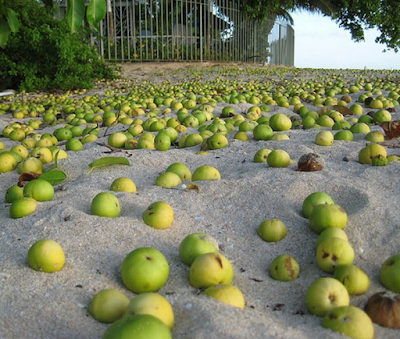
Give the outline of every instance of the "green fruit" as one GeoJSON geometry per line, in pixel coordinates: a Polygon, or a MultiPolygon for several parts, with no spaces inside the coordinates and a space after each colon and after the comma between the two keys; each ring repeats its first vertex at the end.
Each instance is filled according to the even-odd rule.
{"type": "Polygon", "coordinates": [[[37,241],[29,248],[27,256],[29,266],[36,271],[40,271],[48,273],[52,273],[58,271],[62,269],[65,263],[65,255],[63,250],[61,246],[57,242],[50,239],[42,239],[37,241]]]}
{"type": "Polygon", "coordinates": [[[312,209],[311,214],[309,219],[311,228],[318,233],[320,233],[325,229],[329,227],[334,227],[342,229],[347,225],[347,220],[348,220],[346,211],[340,206],[336,204],[319,204],[312,209]]]}
{"type": "Polygon", "coordinates": [[[309,218],[313,209],[316,205],[323,204],[334,204],[334,202],[332,198],[327,194],[323,192],[313,192],[305,198],[304,202],[303,200],[302,211],[303,215],[307,218],[309,218]]]}
{"type": "Polygon", "coordinates": [[[217,285],[215,286],[211,286],[204,290],[204,294],[226,304],[243,309],[245,306],[245,300],[242,292],[236,287],[232,285],[217,285]]]}
{"type": "Polygon", "coordinates": [[[288,167],[292,162],[289,155],[286,151],[279,149],[277,149],[272,151],[268,154],[267,161],[267,162],[270,167],[274,167],[279,168],[288,167]]]}
{"type": "Polygon", "coordinates": [[[21,198],[23,198],[23,189],[20,187],[16,185],[15,185],[8,188],[5,195],[5,202],[8,203],[12,203],[12,202],[21,198]]]}
{"type": "Polygon", "coordinates": [[[205,253],[195,258],[195,259],[190,267],[189,276],[190,283],[193,287],[198,288],[206,288],[212,286],[220,285],[231,284],[234,275],[234,271],[231,263],[226,257],[219,253],[205,253]]]}
{"type": "Polygon", "coordinates": [[[131,291],[135,293],[154,292],[158,290],[165,285],[169,275],[169,265],[164,255],[156,249],[151,247],[141,247],[132,251],[126,256],[121,265],[121,275],[124,285],[131,291]]]}
{"type": "Polygon", "coordinates": [[[123,294],[119,291],[115,289],[106,289],[98,292],[92,299],[89,305],[88,310],[92,317],[99,322],[110,323],[115,321],[123,316],[129,303],[129,299],[123,294]]]}
{"type": "Polygon", "coordinates": [[[348,241],[348,238],[346,233],[342,229],[334,227],[331,227],[324,229],[320,234],[317,240],[316,246],[318,249],[319,244],[329,238],[333,237],[340,238],[346,241],[348,241]]]}
{"type": "Polygon", "coordinates": [[[258,150],[254,156],[254,162],[258,163],[262,163],[267,162],[267,158],[271,150],[266,148],[265,148],[258,150]]]}
{"type": "Polygon", "coordinates": [[[115,179],[111,185],[110,189],[113,191],[118,192],[136,193],[137,189],[135,183],[129,178],[124,177],[120,177],[120,178],[115,179]]]}
{"type": "Polygon", "coordinates": [[[382,157],[387,157],[387,153],[385,148],[382,146],[378,144],[370,144],[360,150],[359,155],[359,162],[362,164],[372,164],[372,158],[376,157],[379,155],[384,156],[382,157]]]}
{"type": "Polygon", "coordinates": [[[220,149],[228,146],[228,140],[225,135],[224,135],[220,133],[215,133],[207,139],[206,143],[208,149],[213,150],[220,149]]]}
{"type": "Polygon", "coordinates": [[[370,279],[366,272],[357,266],[350,264],[346,265],[340,265],[336,267],[334,273],[333,277],[338,280],[341,281],[348,291],[350,295],[357,295],[365,293],[368,289],[370,284],[370,279]]]}
{"type": "MultiPolygon", "coordinates": [[[[148,206],[148,207],[143,214],[143,220],[145,223],[147,225],[157,229],[165,229],[171,226],[173,222],[174,218],[174,212],[171,206],[167,203],[163,201],[158,201],[160,202],[155,202],[148,206]]],[[[173,172],[168,172],[171,173],[173,172]]]]}
{"type": "Polygon", "coordinates": [[[392,256],[385,260],[380,270],[380,280],[381,284],[391,291],[396,293],[400,293],[400,253],[392,256]]]}
{"type": "Polygon", "coordinates": [[[52,185],[47,181],[42,179],[35,179],[30,181],[24,186],[23,193],[25,197],[30,197],[36,200],[37,201],[51,201],[54,195],[54,189],[52,185]]]}
{"type": "Polygon", "coordinates": [[[334,136],[334,140],[341,140],[348,141],[352,141],[354,140],[354,136],[352,132],[349,130],[340,130],[342,131],[338,131],[334,136]]]}
{"type": "Polygon", "coordinates": [[[371,159],[371,165],[374,166],[384,166],[388,165],[389,161],[388,161],[387,157],[383,156],[379,154],[371,159]]]}
{"type": "Polygon", "coordinates": [[[352,306],[341,306],[331,310],[326,313],[322,322],[322,326],[329,329],[333,330],[352,338],[357,339],[374,339],[374,326],[370,318],[364,311],[359,308],[352,306]]]}
{"type": "Polygon", "coordinates": [[[324,272],[333,273],[337,266],[344,265],[352,264],[354,260],[355,256],[354,250],[348,241],[338,238],[333,237],[325,240],[318,245],[316,253],[316,257],[318,265],[324,272]]]}
{"type": "Polygon", "coordinates": [[[333,143],[334,139],[334,135],[329,131],[322,131],[318,133],[315,138],[315,143],[320,146],[331,146],[333,143]]]}
{"type": "Polygon", "coordinates": [[[210,236],[204,233],[194,233],[185,237],[180,244],[179,249],[179,255],[183,263],[190,266],[197,257],[203,254],[208,253],[218,253],[219,250],[217,241],[210,236]]]}
{"type": "Polygon", "coordinates": [[[169,339],[173,339],[169,328],[160,320],[152,315],[144,314],[136,314],[134,315],[127,315],[111,324],[103,334],[102,339],[169,339]]]}
{"type": "Polygon", "coordinates": [[[168,328],[172,329],[174,325],[174,314],[173,309],[171,305],[166,298],[157,293],[151,292],[143,293],[132,298],[126,308],[125,314],[146,314],[151,315],[161,320],[168,328]]]}
{"type": "Polygon", "coordinates": [[[218,180],[222,178],[219,172],[215,167],[209,165],[206,165],[199,167],[193,172],[192,177],[192,181],[197,181],[218,180]]]}
{"type": "Polygon", "coordinates": [[[36,210],[37,205],[37,201],[35,199],[31,198],[23,198],[15,200],[11,203],[10,208],[10,214],[11,218],[15,218],[13,219],[24,217],[32,213],[36,210]]]}
{"type": "Polygon", "coordinates": [[[307,290],[306,296],[306,300],[307,308],[311,314],[319,316],[324,316],[328,312],[337,307],[342,306],[348,306],[350,302],[350,298],[346,288],[342,283],[335,279],[330,277],[322,277],[314,281],[307,290]]]}
{"type": "Polygon", "coordinates": [[[155,148],[160,151],[166,151],[170,148],[171,144],[171,140],[170,136],[165,133],[159,132],[156,136],[154,142],[155,148]]]}
{"type": "Polygon", "coordinates": [[[257,233],[262,239],[268,242],[276,242],[282,240],[286,235],[287,234],[287,230],[285,225],[281,220],[277,219],[272,219],[270,220],[266,220],[264,221],[258,226],[257,233]]]}
{"type": "Polygon", "coordinates": [[[94,197],[91,203],[91,213],[98,216],[105,217],[118,217],[121,212],[121,206],[118,199],[114,194],[107,192],[101,192],[94,197]]]}
{"type": "Polygon", "coordinates": [[[65,146],[66,150],[71,151],[79,151],[83,150],[83,145],[81,141],[75,138],[71,138],[70,140],[69,138],[65,146]]]}
{"type": "Polygon", "coordinates": [[[176,174],[180,177],[182,181],[190,181],[192,178],[192,174],[190,170],[185,164],[177,162],[170,165],[166,170],[166,172],[172,172],[176,174]]]}
{"type": "Polygon", "coordinates": [[[274,134],[272,129],[269,125],[265,124],[258,124],[253,130],[253,136],[255,140],[270,140],[273,136],[274,134]]]}
{"type": "Polygon", "coordinates": [[[125,143],[128,139],[125,133],[121,132],[115,132],[111,134],[110,134],[108,138],[108,144],[113,147],[118,148],[123,148],[125,144],[125,143]]]}
{"type": "Polygon", "coordinates": [[[378,143],[380,142],[384,142],[385,138],[384,134],[382,132],[378,131],[370,131],[372,132],[367,133],[364,139],[368,141],[378,143]]]}
{"type": "Polygon", "coordinates": [[[1,153],[0,154],[0,173],[4,173],[9,172],[13,170],[17,167],[18,162],[16,158],[11,154],[3,152],[1,153]]]}
{"type": "Polygon", "coordinates": [[[270,266],[270,274],[273,279],[280,281],[286,281],[284,282],[291,281],[297,279],[300,273],[300,269],[299,265],[295,259],[292,256],[285,254],[280,255],[274,259],[270,266]]]}
{"type": "Polygon", "coordinates": [[[155,182],[155,185],[160,186],[166,188],[174,188],[178,186],[178,185],[182,183],[182,179],[179,175],[168,171],[163,173],[158,176],[155,182]]]}
{"type": "Polygon", "coordinates": [[[285,131],[290,130],[291,126],[292,128],[292,123],[289,117],[286,115],[282,113],[277,113],[273,115],[272,115],[269,120],[269,125],[272,129],[274,131],[285,131]]]}

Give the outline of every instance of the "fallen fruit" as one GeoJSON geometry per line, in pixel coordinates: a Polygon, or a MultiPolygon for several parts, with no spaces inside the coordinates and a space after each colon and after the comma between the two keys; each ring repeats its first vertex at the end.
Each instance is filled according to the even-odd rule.
{"type": "Polygon", "coordinates": [[[110,323],[115,321],[123,316],[129,303],[129,299],[122,293],[118,290],[114,289],[105,289],[100,291],[93,297],[88,306],[88,310],[92,317],[99,322],[110,323]]]}
{"type": "Polygon", "coordinates": [[[36,271],[40,271],[48,273],[52,273],[58,271],[62,269],[65,263],[65,255],[63,250],[61,246],[56,241],[49,239],[42,239],[37,241],[29,248],[27,256],[29,266],[36,271]]]}
{"type": "Polygon", "coordinates": [[[380,292],[376,293],[369,298],[365,307],[365,311],[369,316],[373,322],[379,325],[384,327],[400,329],[400,295],[389,292],[380,292]]]}

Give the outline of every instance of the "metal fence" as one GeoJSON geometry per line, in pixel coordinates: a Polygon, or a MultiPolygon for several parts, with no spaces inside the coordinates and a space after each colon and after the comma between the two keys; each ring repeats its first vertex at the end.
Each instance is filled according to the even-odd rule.
{"type": "Polygon", "coordinates": [[[91,39],[97,45],[100,54],[104,59],[124,61],[238,61],[290,65],[294,65],[294,29],[287,23],[268,20],[257,22],[248,18],[240,9],[240,1],[234,0],[135,0],[127,1],[113,0],[111,4],[111,11],[101,23],[99,35],[91,39]]]}

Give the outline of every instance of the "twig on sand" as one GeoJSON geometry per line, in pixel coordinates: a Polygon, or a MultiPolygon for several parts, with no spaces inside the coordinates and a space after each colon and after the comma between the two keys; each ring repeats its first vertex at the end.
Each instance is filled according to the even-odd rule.
{"type": "Polygon", "coordinates": [[[107,148],[112,152],[120,152],[128,154],[131,154],[126,151],[127,150],[116,148],[114,147],[105,142],[101,143],[96,143],[97,145],[106,147],[107,148]]]}

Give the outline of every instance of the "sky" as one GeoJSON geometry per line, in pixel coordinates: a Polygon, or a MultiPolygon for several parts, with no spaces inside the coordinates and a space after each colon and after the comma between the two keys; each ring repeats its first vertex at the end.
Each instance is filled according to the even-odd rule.
{"type": "Polygon", "coordinates": [[[396,53],[392,51],[382,52],[386,45],[375,43],[375,39],[379,34],[378,30],[364,30],[365,42],[354,42],[351,38],[350,32],[342,28],[334,21],[319,14],[312,14],[304,11],[292,13],[291,15],[294,21],[295,39],[295,67],[323,68],[346,69],[344,68],[361,69],[400,69],[400,52],[396,53]]]}

